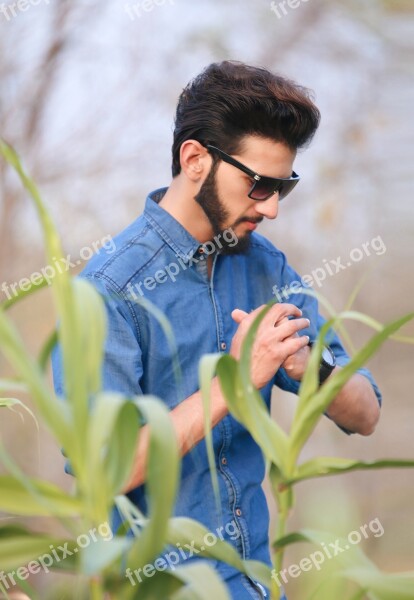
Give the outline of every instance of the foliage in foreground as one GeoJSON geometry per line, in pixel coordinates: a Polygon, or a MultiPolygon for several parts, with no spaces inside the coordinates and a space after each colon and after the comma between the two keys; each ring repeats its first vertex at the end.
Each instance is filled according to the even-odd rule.
{"type": "MultiPolygon", "coordinates": [[[[50,517],[58,519],[68,533],[63,539],[35,532],[21,525],[0,525],[0,568],[7,573],[51,552],[51,548],[66,547],[71,553],[63,560],[53,560],[49,568],[62,574],[77,573],[75,598],[160,599],[228,599],[228,592],[216,573],[203,563],[162,571],[133,586],[125,576],[126,567],[134,570],[154,561],[168,544],[193,543],[200,549],[207,530],[194,520],[171,517],[180,474],[180,459],[168,411],[160,400],[151,396],[129,397],[101,391],[101,371],[106,325],[105,309],[98,293],[85,281],[72,278],[68,272],[58,272],[53,280],[52,289],[60,329],[47,339],[37,360],[30,356],[6,311],[17,302],[46,285],[44,281],[0,305],[0,348],[15,371],[14,379],[0,379],[0,394],[27,392],[33,401],[37,416],[49,429],[65,452],[76,475],[74,491],[69,494],[50,482],[30,477],[21,471],[0,444],[0,456],[9,473],[0,477],[0,510],[16,517],[50,517]],[[130,472],[142,421],[149,423],[151,433],[147,479],[150,513],[144,517],[122,493],[130,472]],[[92,544],[74,553],[79,536],[110,521],[111,509],[115,504],[134,532],[133,538],[120,531],[109,540],[101,536],[92,544]],[[63,403],[49,388],[45,372],[51,351],[58,338],[61,346],[65,377],[66,399],[63,403]]],[[[285,433],[270,417],[262,398],[250,381],[250,354],[255,334],[265,311],[256,320],[245,341],[240,362],[227,355],[208,355],[200,362],[200,380],[205,406],[206,438],[214,491],[218,485],[208,416],[210,380],[217,371],[231,413],[247,428],[261,447],[269,465],[272,487],[279,513],[278,529],[274,543],[276,572],[282,569],[284,547],[304,540],[317,545],[331,538],[326,534],[310,531],[286,533],[286,522],[294,501],[293,488],[299,481],[359,469],[414,466],[413,460],[380,460],[373,463],[337,458],[319,457],[303,463],[299,462],[300,453],[332,399],[357,369],[361,367],[382,343],[414,316],[409,315],[384,327],[365,316],[348,311],[332,318],[325,327],[313,350],[309,366],[301,386],[297,408],[289,434],[285,433]],[[375,335],[352,359],[350,363],[318,389],[317,370],[325,336],[330,326],[336,326],[346,318],[355,318],[376,329],[375,335]]],[[[340,559],[333,575],[351,580],[358,586],[358,598],[386,599],[413,598],[414,574],[386,574],[381,572],[358,550],[341,563],[340,559]]],[[[59,237],[34,183],[25,173],[15,152],[5,142],[0,142],[0,152],[17,172],[35,204],[43,230],[48,261],[59,261],[63,256],[59,237]]],[[[243,561],[232,546],[218,539],[216,544],[199,554],[227,562],[272,589],[272,598],[278,598],[279,591],[268,567],[255,561],[243,561]]],[[[18,584],[33,600],[39,597],[24,577],[18,584]]],[[[0,405],[11,407],[22,403],[14,397],[0,399],[0,405]]],[[[158,315],[172,346],[173,342],[165,317],[158,315]]],[[[0,590],[7,596],[8,588],[0,580],[0,590]]],[[[318,598],[330,598],[321,587],[318,598]]]]}

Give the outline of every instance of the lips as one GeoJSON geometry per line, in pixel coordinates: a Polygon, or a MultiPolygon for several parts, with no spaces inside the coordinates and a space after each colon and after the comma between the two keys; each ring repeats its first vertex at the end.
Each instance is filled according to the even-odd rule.
{"type": "Polygon", "coordinates": [[[245,223],[247,228],[251,230],[255,230],[257,227],[258,223],[249,221],[246,221],[245,223]]]}

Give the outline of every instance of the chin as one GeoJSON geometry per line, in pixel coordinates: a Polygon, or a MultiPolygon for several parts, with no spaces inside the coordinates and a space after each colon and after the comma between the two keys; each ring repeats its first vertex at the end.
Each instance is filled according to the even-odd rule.
{"type": "Polygon", "coordinates": [[[238,237],[238,241],[234,246],[230,246],[224,245],[220,252],[220,254],[228,256],[231,255],[235,255],[246,254],[250,248],[251,238],[251,232],[242,236],[238,237]]]}

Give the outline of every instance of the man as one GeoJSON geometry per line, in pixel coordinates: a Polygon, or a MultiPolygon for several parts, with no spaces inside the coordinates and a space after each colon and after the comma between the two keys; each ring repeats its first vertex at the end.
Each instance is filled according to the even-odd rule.
{"type": "MultiPolygon", "coordinates": [[[[103,374],[104,388],[129,394],[155,394],[168,405],[183,458],[181,482],[174,513],[199,520],[213,532],[218,525],[204,439],[203,411],[198,379],[198,363],[205,353],[228,352],[238,359],[243,340],[253,320],[271,298],[274,285],[281,289],[300,279],[287,262],[283,253],[254,231],[263,219],[276,219],[280,202],[300,180],[292,169],[297,150],[309,143],[319,124],[320,115],[307,90],[266,70],[227,61],[209,66],[183,90],[178,103],[175,122],[171,185],[148,194],[143,214],[115,238],[117,250],[109,256],[103,251],[92,259],[82,274],[103,296],[109,320],[103,374]],[[143,296],[162,310],[172,324],[183,378],[182,391],[176,388],[170,349],[158,321],[138,303],[143,296]]],[[[262,452],[248,433],[229,413],[216,377],[212,386],[212,413],[213,441],[219,480],[223,524],[232,525],[225,530],[225,539],[234,545],[243,558],[263,561],[269,564],[268,511],[261,485],[265,473],[262,452]]],[[[310,355],[309,341],[314,341],[323,322],[315,299],[303,294],[294,294],[289,301],[273,305],[259,327],[252,354],[252,379],[269,407],[272,385],[297,393],[310,355]]],[[[344,431],[371,435],[378,420],[381,397],[368,371],[362,370],[351,378],[329,407],[327,414],[344,431]]],[[[269,591],[228,566],[211,561],[237,600],[267,597],[269,591]]],[[[145,512],[145,470],[149,433],[144,426],[127,490],[132,500],[145,512]]],[[[331,336],[327,358],[321,366],[321,381],[349,360],[337,336],[331,336]]],[[[55,390],[62,394],[61,375],[55,359],[55,390]]]]}

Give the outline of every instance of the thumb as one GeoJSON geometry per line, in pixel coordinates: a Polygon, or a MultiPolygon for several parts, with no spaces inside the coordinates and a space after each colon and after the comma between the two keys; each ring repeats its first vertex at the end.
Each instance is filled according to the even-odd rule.
{"type": "Polygon", "coordinates": [[[248,313],[240,309],[234,309],[231,314],[232,318],[238,323],[240,323],[248,314],[248,313]]]}

